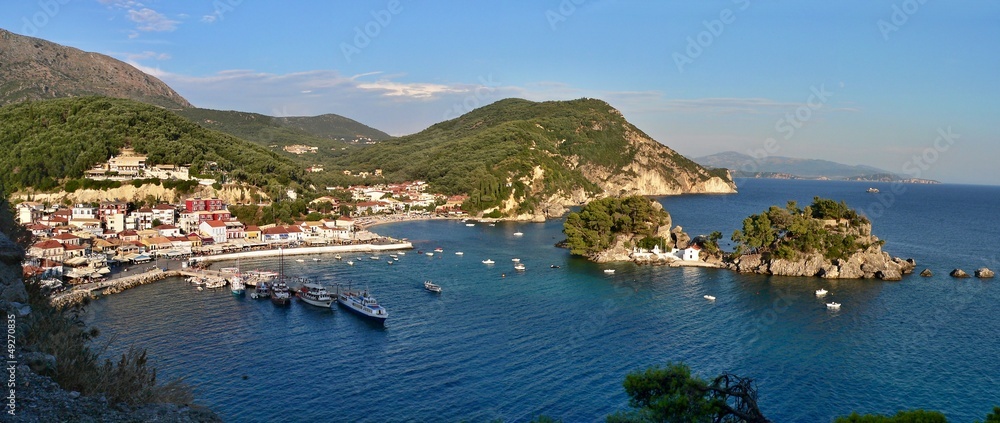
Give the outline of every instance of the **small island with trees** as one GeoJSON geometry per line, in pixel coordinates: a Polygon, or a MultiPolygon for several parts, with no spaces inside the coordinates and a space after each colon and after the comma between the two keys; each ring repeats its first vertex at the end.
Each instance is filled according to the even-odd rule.
{"type": "Polygon", "coordinates": [[[734,232],[731,238],[737,247],[730,253],[723,252],[717,242],[723,238],[719,231],[692,239],[678,226],[671,229],[672,222],[669,214],[659,203],[640,196],[598,199],[568,216],[563,230],[567,237],[565,244],[573,253],[597,262],[628,261],[669,264],[673,266],[701,266],[727,268],[738,272],[771,275],[820,277],[835,279],[866,279],[899,280],[915,268],[914,260],[894,258],[881,250],[884,242],[872,234],[871,222],[842,202],[815,197],[811,205],[801,209],[795,201],[788,202],[785,207],[771,206],[767,211],[744,218],[742,228],[734,232]]]}

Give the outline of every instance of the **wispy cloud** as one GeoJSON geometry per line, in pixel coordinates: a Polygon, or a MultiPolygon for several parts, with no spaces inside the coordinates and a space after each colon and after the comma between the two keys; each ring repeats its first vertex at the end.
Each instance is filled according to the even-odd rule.
{"type": "MultiPolygon", "coordinates": [[[[143,3],[133,0],[98,0],[99,3],[114,9],[124,9],[127,18],[131,21],[136,24],[136,30],[143,32],[167,32],[176,30],[181,21],[168,18],[167,16],[148,7],[143,3]]],[[[139,32],[134,31],[130,31],[127,38],[133,39],[139,37],[139,32]]],[[[182,18],[188,15],[181,15],[182,18]]]]}
{"type": "Polygon", "coordinates": [[[128,11],[128,18],[138,24],[137,29],[141,31],[156,32],[172,31],[176,29],[180,21],[171,20],[161,13],[148,8],[132,9],[128,11]]]}

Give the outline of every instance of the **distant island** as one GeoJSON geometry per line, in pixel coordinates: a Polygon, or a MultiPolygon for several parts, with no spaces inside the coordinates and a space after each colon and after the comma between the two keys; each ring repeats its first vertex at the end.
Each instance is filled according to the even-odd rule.
{"type": "Polygon", "coordinates": [[[564,225],[565,245],[573,253],[597,262],[624,261],[668,264],[674,266],[693,266],[727,268],[738,272],[771,275],[819,277],[833,279],[866,279],[899,280],[914,270],[915,262],[892,257],[881,250],[884,242],[872,234],[871,222],[844,203],[816,197],[811,205],[803,209],[791,200],[785,207],[773,206],[761,213],[752,215],[743,220],[743,228],[734,232],[731,238],[737,245],[736,251],[727,254],[719,249],[718,241],[723,237],[718,231],[692,239],[678,226],[672,229],[670,216],[657,202],[638,196],[620,198],[606,198],[589,203],[578,212],[569,214],[564,225]]]}
{"type": "Polygon", "coordinates": [[[897,174],[881,169],[869,166],[859,165],[853,166],[825,160],[805,159],[777,156],[770,156],[759,158],[737,152],[729,151],[692,159],[705,167],[716,169],[728,169],[735,178],[754,178],[820,180],[928,184],[938,184],[938,181],[911,177],[897,174]]]}

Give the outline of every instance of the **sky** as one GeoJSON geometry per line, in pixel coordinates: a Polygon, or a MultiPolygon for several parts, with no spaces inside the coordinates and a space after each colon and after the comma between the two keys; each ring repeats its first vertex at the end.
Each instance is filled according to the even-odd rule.
{"type": "Polygon", "coordinates": [[[278,116],[310,116],[333,112],[395,135],[406,135],[501,99],[515,97],[538,101],[598,98],[608,102],[645,133],[691,158],[730,150],[757,156],[789,156],[868,165],[905,175],[957,183],[1000,185],[1000,28],[1000,2],[923,0],[765,1],[756,0],[666,1],[537,0],[533,1],[243,1],[23,0],[6,2],[0,28],[115,57],[161,79],[198,107],[246,111],[278,116]]]}

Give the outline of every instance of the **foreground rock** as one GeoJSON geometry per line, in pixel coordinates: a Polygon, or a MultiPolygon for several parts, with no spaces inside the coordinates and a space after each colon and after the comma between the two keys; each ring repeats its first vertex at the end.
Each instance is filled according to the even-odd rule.
{"type": "Polygon", "coordinates": [[[136,408],[132,408],[124,404],[110,404],[102,397],[80,396],[79,392],[62,390],[51,378],[34,374],[27,365],[22,365],[17,368],[16,394],[18,399],[16,413],[13,421],[38,423],[78,421],[85,422],[222,422],[221,418],[206,408],[192,405],[162,404],[149,404],[136,408]]]}
{"type": "Polygon", "coordinates": [[[951,273],[950,271],[950,276],[954,277],[955,278],[968,278],[970,277],[964,270],[960,269],[954,269],[951,273]]]}
{"type": "Polygon", "coordinates": [[[975,276],[978,278],[992,278],[996,275],[995,274],[992,270],[989,269],[984,267],[984,268],[977,269],[975,272],[975,276]]]}

